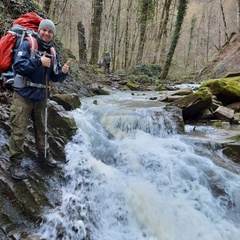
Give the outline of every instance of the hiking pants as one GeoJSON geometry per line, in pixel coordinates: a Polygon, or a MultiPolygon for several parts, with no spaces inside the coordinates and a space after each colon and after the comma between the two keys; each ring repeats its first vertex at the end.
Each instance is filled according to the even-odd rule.
{"type": "MultiPolygon", "coordinates": [[[[39,153],[44,153],[45,145],[45,127],[44,123],[45,115],[45,101],[37,102],[32,101],[25,98],[18,94],[19,93],[13,92],[13,99],[11,107],[10,119],[11,127],[12,127],[11,131],[9,147],[10,149],[10,159],[12,164],[20,164],[22,159],[24,155],[24,144],[28,126],[31,118],[33,122],[33,130],[34,128],[36,147],[39,153]]],[[[48,150],[48,141],[46,147],[48,150]]]]}
{"type": "Polygon", "coordinates": [[[110,63],[105,63],[105,73],[109,74],[110,72],[110,63]]]}

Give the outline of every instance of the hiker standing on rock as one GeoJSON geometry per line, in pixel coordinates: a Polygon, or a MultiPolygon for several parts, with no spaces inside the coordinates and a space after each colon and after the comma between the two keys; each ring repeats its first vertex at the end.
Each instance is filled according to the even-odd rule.
{"type": "Polygon", "coordinates": [[[57,162],[52,157],[49,148],[48,140],[46,142],[46,111],[48,91],[48,80],[55,82],[61,82],[66,79],[69,69],[68,62],[61,67],[57,55],[53,50],[51,42],[56,34],[56,28],[53,22],[48,19],[43,19],[38,27],[37,46],[38,44],[37,52],[33,58],[31,54],[31,47],[29,41],[25,40],[23,42],[18,48],[14,57],[13,69],[15,74],[13,88],[13,99],[10,116],[10,121],[12,129],[11,133],[9,146],[10,150],[10,160],[11,164],[9,169],[13,178],[19,180],[24,179],[27,175],[24,169],[21,165],[22,160],[24,156],[24,144],[29,120],[32,118],[35,135],[36,148],[38,152],[39,161],[51,167],[57,167],[57,162]]]}

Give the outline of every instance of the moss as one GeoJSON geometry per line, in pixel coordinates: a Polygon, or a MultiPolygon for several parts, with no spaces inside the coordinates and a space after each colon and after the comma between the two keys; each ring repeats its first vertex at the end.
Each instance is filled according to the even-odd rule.
{"type": "Polygon", "coordinates": [[[74,135],[75,135],[77,129],[76,122],[74,121],[70,118],[64,118],[62,119],[66,122],[66,126],[68,126],[68,128],[69,128],[67,132],[66,131],[67,135],[68,139],[69,139],[74,135]]]}
{"type": "Polygon", "coordinates": [[[71,94],[54,94],[52,97],[53,100],[57,102],[57,103],[61,105],[67,110],[72,110],[71,108],[75,109],[80,107],[81,105],[81,103],[79,97],[76,96],[71,94]],[[68,106],[69,105],[71,106],[68,106]]]}
{"type": "Polygon", "coordinates": [[[31,184],[30,185],[28,181],[24,181],[15,183],[15,189],[14,193],[6,195],[6,199],[1,198],[1,205],[4,209],[1,215],[1,221],[12,221],[16,222],[19,221],[21,222],[23,218],[30,221],[34,221],[38,218],[38,214],[42,211],[41,206],[46,206],[49,202],[46,196],[46,191],[47,191],[45,183],[39,179],[35,179],[35,184],[31,184]]]}
{"type": "Polygon", "coordinates": [[[217,128],[223,128],[222,122],[218,121],[214,123],[213,126],[217,128]]]}
{"type": "Polygon", "coordinates": [[[155,91],[162,91],[165,87],[162,85],[158,85],[155,89],[155,91]]]}
{"type": "Polygon", "coordinates": [[[207,88],[202,88],[200,89],[196,92],[196,96],[197,94],[202,100],[206,100],[204,99],[209,98],[209,96],[213,96],[212,95],[209,89],[207,88]]]}
{"type": "Polygon", "coordinates": [[[132,82],[127,82],[127,86],[132,90],[138,90],[139,88],[140,87],[136,84],[132,82]]]}
{"type": "Polygon", "coordinates": [[[151,78],[146,75],[142,75],[140,76],[139,77],[139,82],[143,84],[146,83],[151,83],[152,82],[151,78]]]}
{"type": "Polygon", "coordinates": [[[202,83],[199,89],[205,88],[209,88],[210,92],[214,95],[216,96],[217,100],[222,102],[223,105],[231,104],[230,103],[239,101],[240,97],[240,77],[238,76],[234,76],[236,77],[232,77],[217,79],[211,79],[206,81],[202,83]]]}
{"type": "Polygon", "coordinates": [[[209,87],[207,88],[211,88],[212,84],[217,80],[215,79],[210,79],[205,81],[200,85],[199,89],[209,87]]]}
{"type": "Polygon", "coordinates": [[[210,90],[212,93],[212,94],[216,95],[219,101],[223,101],[221,102],[225,105],[236,101],[239,101],[240,95],[240,78],[238,77],[234,77],[232,78],[227,78],[218,80],[220,81],[215,81],[212,86],[210,90]]]}
{"type": "Polygon", "coordinates": [[[64,123],[67,123],[62,125],[66,127],[64,129],[63,127],[61,134],[64,134],[60,136],[63,136],[61,137],[66,136],[65,140],[66,142],[75,134],[77,129],[76,124],[76,122],[69,118],[66,118],[62,117],[62,121],[66,122],[64,123]],[[67,131],[64,130],[68,129],[67,130],[67,131]]]}
{"type": "Polygon", "coordinates": [[[201,88],[203,89],[198,89],[200,90],[196,92],[188,95],[183,98],[180,99],[175,101],[175,103],[179,102],[183,106],[188,106],[189,103],[194,103],[195,101],[199,101],[199,99],[203,102],[208,101],[212,96],[212,95],[208,88],[201,88]]]}
{"type": "Polygon", "coordinates": [[[229,139],[236,141],[236,142],[240,142],[240,134],[233,136],[229,139]]]}

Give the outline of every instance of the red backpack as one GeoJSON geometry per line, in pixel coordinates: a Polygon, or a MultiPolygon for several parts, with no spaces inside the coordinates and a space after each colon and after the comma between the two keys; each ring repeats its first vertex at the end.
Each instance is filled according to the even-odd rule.
{"type": "MultiPolygon", "coordinates": [[[[13,60],[14,52],[25,39],[29,40],[31,52],[31,56],[35,57],[38,47],[36,37],[38,33],[38,28],[40,23],[43,18],[33,12],[31,12],[21,16],[15,20],[14,20],[13,24],[11,28],[7,33],[7,34],[0,39],[0,70],[2,74],[0,78],[1,86],[2,90],[5,90],[7,84],[13,83],[13,79],[12,64],[13,60]]],[[[56,53],[53,47],[51,49],[52,61],[54,61],[54,57],[56,53]]]]}
{"type": "Polygon", "coordinates": [[[4,72],[10,69],[13,59],[14,49],[15,49],[21,44],[24,39],[28,39],[33,52],[37,50],[36,40],[35,38],[37,34],[38,30],[38,27],[40,23],[43,18],[42,18],[35,13],[34,12],[30,12],[30,13],[25,14],[20,17],[14,21],[11,30],[9,30],[7,34],[0,39],[0,69],[3,73],[4,72]]]}

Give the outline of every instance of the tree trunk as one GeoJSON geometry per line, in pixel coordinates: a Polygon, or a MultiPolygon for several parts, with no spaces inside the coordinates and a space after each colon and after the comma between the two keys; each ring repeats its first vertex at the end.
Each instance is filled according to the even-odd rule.
{"type": "Polygon", "coordinates": [[[137,62],[140,63],[142,59],[143,55],[144,48],[146,40],[146,33],[148,20],[151,19],[153,10],[154,10],[153,5],[153,1],[151,0],[139,0],[140,10],[140,34],[139,45],[138,49],[137,62]]]}
{"type": "Polygon", "coordinates": [[[161,74],[160,77],[160,79],[166,79],[167,76],[171,65],[172,58],[180,36],[181,28],[183,23],[184,17],[186,13],[187,8],[188,0],[179,0],[178,10],[176,22],[174,32],[171,40],[171,44],[167,55],[166,61],[161,74]]]}
{"type": "Polygon", "coordinates": [[[120,22],[120,16],[121,4],[121,0],[119,0],[118,5],[117,11],[117,15],[115,21],[114,34],[113,51],[113,55],[112,60],[113,58],[112,65],[112,70],[115,71],[116,63],[116,61],[117,57],[116,59],[117,47],[117,41],[119,37],[119,33],[120,27],[119,28],[120,22]]]}
{"type": "Polygon", "coordinates": [[[103,0],[93,0],[93,7],[92,5],[93,11],[93,17],[91,23],[91,53],[90,64],[97,64],[98,62],[99,50],[99,46],[101,27],[101,20],[103,8],[103,0]]]}
{"type": "Polygon", "coordinates": [[[167,34],[167,24],[169,20],[169,14],[170,8],[172,1],[173,0],[165,0],[165,1],[162,12],[161,16],[161,20],[159,26],[157,37],[156,41],[157,39],[155,54],[153,62],[155,65],[157,62],[157,57],[160,50],[160,46],[162,38],[162,36],[167,34]]]}
{"type": "Polygon", "coordinates": [[[188,49],[186,63],[185,62],[185,67],[186,69],[188,65],[189,67],[189,62],[191,54],[190,55],[192,48],[192,44],[194,36],[195,27],[197,18],[196,18],[195,14],[192,18],[191,23],[191,25],[189,37],[188,49]]]}
{"type": "Polygon", "coordinates": [[[124,45],[125,50],[124,53],[124,68],[127,69],[129,56],[129,44],[130,46],[129,39],[129,23],[130,15],[130,11],[132,4],[132,0],[128,0],[127,13],[126,19],[127,18],[125,31],[124,42],[125,42],[124,45]]]}
{"type": "Polygon", "coordinates": [[[51,0],[44,0],[43,4],[43,8],[46,13],[49,13],[50,8],[51,4],[51,0]]]}
{"type": "Polygon", "coordinates": [[[79,54],[79,58],[80,62],[86,63],[87,62],[86,49],[86,43],[85,30],[83,25],[82,22],[78,22],[78,27],[77,25],[78,31],[78,38],[79,54]]]}
{"type": "Polygon", "coordinates": [[[220,0],[220,5],[223,21],[224,27],[225,41],[226,42],[230,41],[229,40],[228,34],[227,31],[227,25],[224,11],[223,6],[222,0],[221,2],[220,0]]]}
{"type": "Polygon", "coordinates": [[[237,0],[238,6],[238,14],[237,19],[238,17],[238,32],[240,32],[240,0],[237,0]]]}

